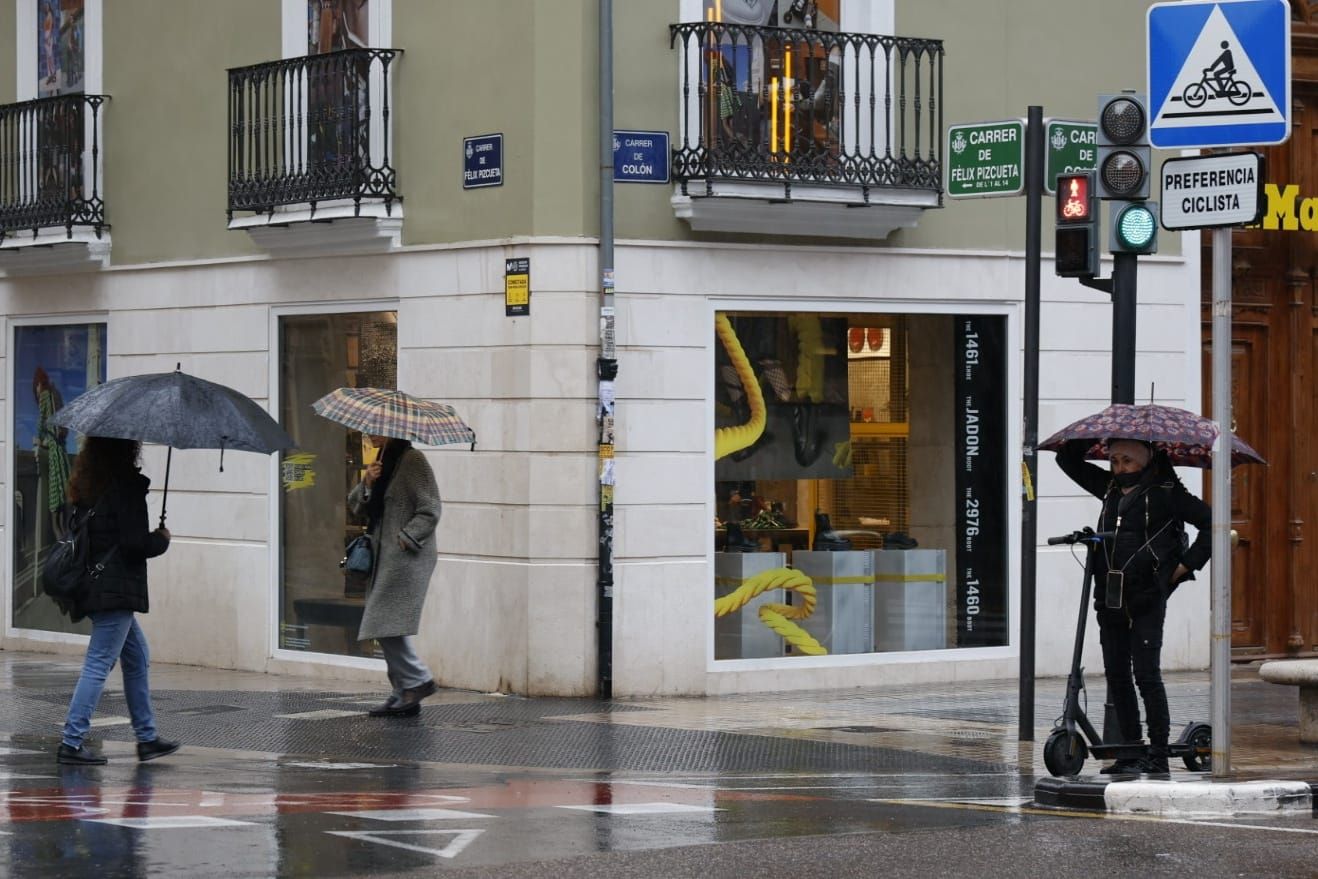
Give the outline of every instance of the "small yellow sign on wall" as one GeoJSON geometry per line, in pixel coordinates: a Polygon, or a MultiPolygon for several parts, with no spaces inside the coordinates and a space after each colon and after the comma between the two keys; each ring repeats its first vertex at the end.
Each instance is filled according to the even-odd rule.
{"type": "Polygon", "coordinates": [[[505,316],[522,316],[529,315],[530,275],[528,258],[505,259],[505,316]]]}

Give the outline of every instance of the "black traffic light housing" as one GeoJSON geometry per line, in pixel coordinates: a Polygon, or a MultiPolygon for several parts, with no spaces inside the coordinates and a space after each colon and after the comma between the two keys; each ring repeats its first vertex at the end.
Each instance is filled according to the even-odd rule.
{"type": "Polygon", "coordinates": [[[1055,225],[1055,272],[1060,277],[1095,277],[1099,271],[1099,255],[1098,244],[1101,210],[1095,189],[1094,172],[1058,174],[1057,183],[1055,225]]]}
{"type": "Polygon", "coordinates": [[[1111,216],[1109,226],[1109,251],[1113,253],[1151,254],[1157,251],[1159,221],[1158,204],[1151,201],[1136,201],[1132,202],[1112,202],[1110,206],[1111,216]]]}
{"type": "Polygon", "coordinates": [[[1130,91],[1117,94],[1099,96],[1096,137],[1097,159],[1096,169],[1098,197],[1105,200],[1142,200],[1149,198],[1151,170],[1151,149],[1148,138],[1149,122],[1146,97],[1130,91]]]}

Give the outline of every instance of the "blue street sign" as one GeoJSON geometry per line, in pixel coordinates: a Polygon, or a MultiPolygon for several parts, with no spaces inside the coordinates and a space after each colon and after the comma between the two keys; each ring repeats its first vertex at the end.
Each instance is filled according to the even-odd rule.
{"type": "Polygon", "coordinates": [[[502,133],[464,138],[464,171],[463,188],[468,189],[502,185],[503,181],[502,155],[503,139],[502,133]]]}
{"type": "Polygon", "coordinates": [[[1187,2],[1160,2],[1149,8],[1147,22],[1147,66],[1151,145],[1161,148],[1205,148],[1278,144],[1288,139],[1291,125],[1291,77],[1290,12],[1287,0],[1220,0],[1216,2],[1187,2]]]}
{"type": "Polygon", "coordinates": [[[669,133],[661,131],[643,131],[615,130],[613,135],[614,181],[636,183],[669,183],[669,133]]]}

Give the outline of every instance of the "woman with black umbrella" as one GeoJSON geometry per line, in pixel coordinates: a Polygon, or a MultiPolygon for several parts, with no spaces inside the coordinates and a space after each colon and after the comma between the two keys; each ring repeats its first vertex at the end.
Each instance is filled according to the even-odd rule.
{"type": "Polygon", "coordinates": [[[1104,542],[1101,552],[1093,554],[1097,568],[1092,574],[1099,585],[1095,599],[1108,691],[1115,707],[1123,740],[1131,744],[1141,740],[1140,714],[1135,692],[1137,686],[1144,702],[1150,747],[1147,759],[1119,759],[1102,772],[1168,774],[1169,708],[1159,666],[1167,597],[1174,588],[1207,562],[1211,553],[1211,507],[1185,489],[1164,452],[1143,441],[1115,438],[1107,440],[1109,471],[1087,462],[1084,457],[1097,441],[1089,438],[1066,441],[1058,452],[1057,461],[1062,470],[1083,489],[1103,501],[1097,530],[1115,533],[1115,538],[1104,542]],[[1187,549],[1182,542],[1184,522],[1198,529],[1197,539],[1187,549]]]}
{"type": "Polygon", "coordinates": [[[137,742],[137,758],[143,762],[172,754],[180,745],[157,736],[148,680],[149,648],[134,614],[148,612],[147,559],[162,555],[170,544],[170,532],[162,526],[150,531],[146,501],[150,481],[139,470],[140,442],[88,435],[83,443],[67,488],[68,499],[87,520],[89,558],[99,560],[104,566],[97,578],[69,602],[60,606],[76,622],[89,616],[93,626],[82,669],[70,703],[57,756],[60,764],[97,765],[108,761],[85,746],[84,740],[110,671],[117,662],[121,665],[125,696],[137,742]]]}

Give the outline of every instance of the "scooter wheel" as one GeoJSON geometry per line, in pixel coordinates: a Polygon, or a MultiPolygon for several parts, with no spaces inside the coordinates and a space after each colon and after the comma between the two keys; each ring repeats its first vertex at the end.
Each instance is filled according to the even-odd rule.
{"type": "Polygon", "coordinates": [[[1050,734],[1045,744],[1043,753],[1045,765],[1052,776],[1069,776],[1077,774],[1083,766],[1088,754],[1087,746],[1079,733],[1073,733],[1063,729],[1057,729],[1050,734]]]}
{"type": "Polygon", "coordinates": [[[1182,738],[1189,750],[1183,755],[1182,759],[1187,769],[1193,772],[1212,772],[1212,734],[1210,725],[1203,723],[1194,723],[1185,733],[1182,738]]]}

